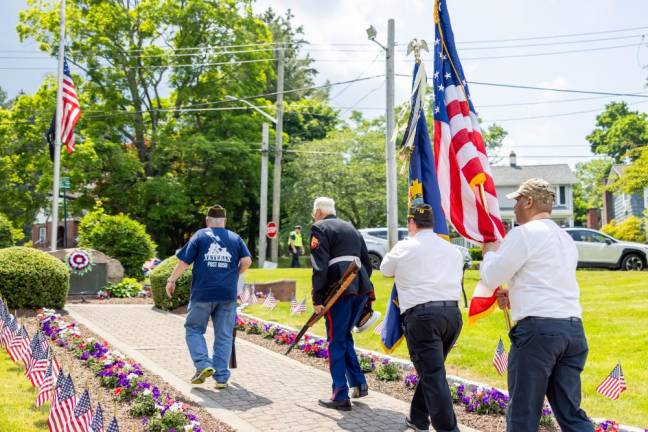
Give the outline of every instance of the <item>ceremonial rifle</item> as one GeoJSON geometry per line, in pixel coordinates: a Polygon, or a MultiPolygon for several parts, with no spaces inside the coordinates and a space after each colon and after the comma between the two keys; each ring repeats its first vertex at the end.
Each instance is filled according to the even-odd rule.
{"type": "Polygon", "coordinates": [[[354,280],[360,268],[357,262],[354,260],[349,265],[340,280],[331,286],[324,303],[324,308],[320,314],[314,312],[306,323],[299,332],[294,340],[288,348],[285,355],[288,355],[306,333],[321,317],[325,315],[341,296],[344,294],[348,287],[354,280]]]}

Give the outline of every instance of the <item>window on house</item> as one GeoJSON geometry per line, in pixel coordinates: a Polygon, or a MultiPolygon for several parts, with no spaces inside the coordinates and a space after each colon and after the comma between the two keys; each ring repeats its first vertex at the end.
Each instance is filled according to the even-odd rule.
{"type": "Polygon", "coordinates": [[[44,244],[46,241],[47,228],[45,227],[40,227],[39,230],[38,244],[44,244]]]}
{"type": "Polygon", "coordinates": [[[566,187],[564,186],[558,186],[555,191],[556,195],[556,205],[566,205],[566,187]]]}

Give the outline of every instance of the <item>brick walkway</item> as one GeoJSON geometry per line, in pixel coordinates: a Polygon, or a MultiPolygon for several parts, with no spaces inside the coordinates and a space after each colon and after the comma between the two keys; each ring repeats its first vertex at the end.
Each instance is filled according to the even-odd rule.
{"type": "MultiPolygon", "coordinates": [[[[215,391],[211,385],[192,386],[186,382],[194,371],[184,340],[183,320],[179,317],[153,309],[148,305],[75,305],[65,306],[72,318],[107,340],[116,348],[156,373],[188,397],[200,403],[215,416],[241,431],[377,431],[404,431],[404,416],[408,411],[408,404],[375,391],[355,404],[351,412],[340,412],[319,407],[316,399],[328,397],[331,378],[324,372],[241,339],[237,339],[237,352],[238,368],[233,371],[230,388],[223,391],[215,391]]],[[[208,347],[212,342],[211,330],[208,330],[208,347]]],[[[477,431],[462,427],[462,431],[477,431]]]]}

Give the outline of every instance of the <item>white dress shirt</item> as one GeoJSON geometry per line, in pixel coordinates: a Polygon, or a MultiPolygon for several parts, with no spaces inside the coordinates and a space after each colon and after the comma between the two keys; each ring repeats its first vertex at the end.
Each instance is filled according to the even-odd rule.
{"type": "Polygon", "coordinates": [[[509,294],[513,320],[518,321],[529,316],[556,318],[581,317],[582,311],[579,299],[580,291],[576,278],[576,269],[578,258],[578,253],[573,239],[553,221],[546,219],[542,219],[529,222],[510,231],[497,251],[486,253],[480,268],[481,280],[490,289],[508,282],[509,294]]]}
{"type": "Polygon", "coordinates": [[[395,277],[395,283],[397,290],[401,314],[411,307],[431,301],[458,301],[460,296],[461,284],[463,273],[463,259],[460,251],[450,243],[440,237],[429,228],[418,232],[415,236],[398,242],[384,258],[379,269],[385,277],[395,277]]]}

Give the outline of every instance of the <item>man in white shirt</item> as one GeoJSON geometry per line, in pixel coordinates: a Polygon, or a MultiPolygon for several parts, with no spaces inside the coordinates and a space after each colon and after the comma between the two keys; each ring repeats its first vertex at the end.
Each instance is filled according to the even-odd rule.
{"type": "Polygon", "coordinates": [[[407,223],[409,238],[398,242],[382,261],[380,269],[386,277],[394,277],[410,357],[419,375],[419,380],[412,401],[407,426],[415,430],[428,430],[430,423],[438,431],[459,432],[447,381],[444,362],[459,336],[462,326],[462,317],[458,307],[463,269],[463,260],[460,252],[447,241],[439,237],[433,230],[433,210],[427,203],[410,208],[407,223]]]}
{"type": "Polygon", "coordinates": [[[555,196],[552,186],[543,179],[533,178],[525,182],[507,198],[516,200],[514,211],[519,226],[511,230],[500,245],[494,243],[484,244],[484,258],[480,270],[482,282],[491,289],[507,283],[509,288],[498,291],[498,302],[501,308],[511,308],[513,320],[517,322],[510,332],[511,348],[508,366],[508,384],[510,403],[507,412],[507,430],[517,432],[537,432],[546,394],[562,432],[593,432],[593,427],[586,414],[580,407],[581,397],[581,384],[580,375],[586,362],[588,347],[581,319],[582,311],[579,300],[580,292],[576,277],[578,253],[572,238],[550,218],[555,196]]]}

